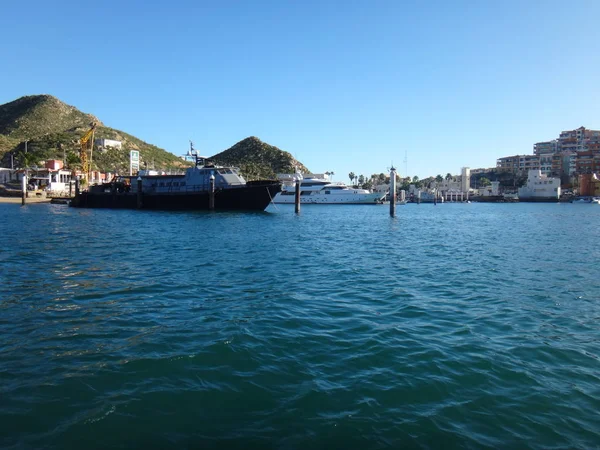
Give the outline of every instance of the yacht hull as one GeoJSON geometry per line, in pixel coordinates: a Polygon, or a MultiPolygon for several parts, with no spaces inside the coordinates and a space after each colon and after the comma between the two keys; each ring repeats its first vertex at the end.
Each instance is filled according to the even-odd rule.
{"type": "MultiPolygon", "coordinates": [[[[374,194],[339,195],[341,196],[322,194],[300,195],[300,204],[381,204],[385,195],[376,193],[374,194]]],[[[280,193],[274,197],[273,202],[277,204],[295,204],[295,195],[283,195],[280,193]]]]}

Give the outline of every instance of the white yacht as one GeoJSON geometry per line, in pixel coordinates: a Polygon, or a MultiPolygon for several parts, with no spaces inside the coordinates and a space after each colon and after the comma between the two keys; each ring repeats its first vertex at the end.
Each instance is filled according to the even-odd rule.
{"type": "Polygon", "coordinates": [[[301,182],[300,193],[300,200],[301,204],[379,204],[384,201],[386,194],[384,193],[371,192],[370,190],[351,187],[339,182],[333,182],[323,176],[310,174],[305,177],[300,174],[291,175],[289,174],[278,175],[279,180],[283,182],[282,190],[273,198],[273,202],[277,204],[289,203],[294,205],[296,188],[295,183],[295,178],[300,178],[301,182]]]}

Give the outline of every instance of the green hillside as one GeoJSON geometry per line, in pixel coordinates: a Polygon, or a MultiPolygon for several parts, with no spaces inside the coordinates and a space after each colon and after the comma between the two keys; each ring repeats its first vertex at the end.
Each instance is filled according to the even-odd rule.
{"type": "MultiPolygon", "coordinates": [[[[80,169],[80,140],[90,128],[92,123],[96,123],[95,139],[105,138],[120,141],[122,145],[121,149],[101,149],[96,146],[87,155],[92,164],[92,169],[106,172],[129,173],[129,155],[131,150],[139,150],[141,167],[145,167],[159,170],[180,169],[191,164],[173,154],[122,131],[104,126],[100,120],[92,115],[84,113],[49,95],[36,95],[23,97],[0,106],[0,167],[11,167],[11,153],[15,168],[40,166],[47,160],[56,159],[65,161],[66,167],[72,169],[80,169]]],[[[249,180],[263,178],[274,179],[277,173],[292,173],[297,169],[307,173],[308,169],[292,157],[289,153],[261,141],[255,137],[249,137],[239,142],[230,148],[212,157],[214,163],[239,167],[243,175],[249,180]]]]}
{"type": "Polygon", "coordinates": [[[80,149],[79,140],[90,128],[91,123],[96,122],[95,139],[104,138],[118,140],[122,142],[122,148],[103,151],[95,147],[90,157],[92,161],[92,168],[96,170],[125,173],[129,171],[129,151],[134,150],[140,151],[141,164],[158,169],[172,169],[188,165],[177,156],[153,145],[147,143],[125,132],[104,126],[100,120],[92,115],[81,112],[77,108],[67,105],[49,94],[23,97],[0,106],[0,166],[10,167],[10,152],[13,152],[15,167],[36,166],[49,159],[64,160],[69,168],[79,168],[80,164],[79,153],[80,149]]]}
{"type": "Polygon", "coordinates": [[[297,169],[304,173],[310,172],[304,165],[293,158],[291,154],[276,147],[263,142],[256,137],[248,137],[228,149],[210,158],[217,164],[224,165],[230,165],[239,167],[241,171],[248,180],[261,179],[275,179],[277,173],[294,173],[297,169]]]}
{"type": "Polygon", "coordinates": [[[88,127],[91,122],[95,122],[100,126],[104,126],[96,117],[81,112],[74,107],[67,105],[56,98],[49,95],[36,95],[34,96],[26,96],[0,106],[0,134],[18,140],[31,139],[35,137],[79,127],[88,127]]]}

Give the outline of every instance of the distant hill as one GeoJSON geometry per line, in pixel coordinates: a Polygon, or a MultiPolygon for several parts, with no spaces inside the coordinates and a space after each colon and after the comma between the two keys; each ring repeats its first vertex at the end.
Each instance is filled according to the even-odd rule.
{"type": "Polygon", "coordinates": [[[91,122],[96,122],[100,128],[104,125],[93,115],[82,113],[74,107],[68,105],[49,95],[35,95],[33,96],[25,96],[0,106],[0,134],[15,139],[23,140],[56,132],[76,128],[87,128],[91,122]]]}
{"type": "Polygon", "coordinates": [[[291,154],[276,147],[263,142],[256,137],[252,136],[245,139],[239,142],[230,148],[211,157],[216,164],[225,165],[230,165],[239,167],[241,172],[248,180],[261,179],[275,179],[277,173],[293,173],[298,170],[304,173],[310,172],[305,166],[294,158],[291,154]]]}
{"type": "MultiPolygon", "coordinates": [[[[91,156],[93,169],[108,172],[129,173],[129,152],[137,149],[140,153],[141,166],[160,170],[179,169],[190,164],[173,154],[122,131],[105,126],[98,118],[90,114],[84,113],[50,95],[34,95],[23,97],[0,106],[0,167],[10,167],[11,163],[10,152],[14,155],[14,168],[39,166],[42,161],[53,159],[64,160],[68,168],[76,169],[80,167],[79,153],[80,149],[79,140],[90,128],[92,122],[96,123],[95,139],[103,138],[121,141],[122,149],[109,148],[103,151],[95,147],[91,156]]],[[[249,180],[261,178],[275,178],[276,173],[293,173],[297,169],[307,173],[308,169],[296,160],[287,152],[266,143],[255,137],[249,137],[211,158],[215,163],[239,167],[243,175],[249,180]]]]}
{"type": "Polygon", "coordinates": [[[46,160],[53,159],[65,160],[69,168],[77,168],[79,164],[79,140],[90,128],[92,122],[96,123],[95,139],[104,138],[122,141],[122,149],[109,149],[103,152],[95,148],[92,157],[92,165],[96,170],[125,173],[129,172],[129,150],[139,150],[142,164],[147,163],[149,167],[160,169],[170,169],[179,168],[187,164],[179,157],[158,147],[147,143],[125,132],[104,126],[98,118],[90,114],[86,114],[50,95],[26,96],[0,106],[0,166],[10,167],[10,151],[14,154],[15,166],[35,166],[46,160]],[[25,151],[25,143],[27,139],[27,155],[25,151]]]}

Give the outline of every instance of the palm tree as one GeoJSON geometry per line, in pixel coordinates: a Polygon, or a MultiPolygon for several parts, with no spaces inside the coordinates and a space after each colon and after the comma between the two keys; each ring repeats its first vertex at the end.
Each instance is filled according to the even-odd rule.
{"type": "Polygon", "coordinates": [[[491,185],[491,181],[487,178],[486,177],[482,177],[481,179],[480,177],[479,184],[483,187],[485,187],[491,185]]]}
{"type": "Polygon", "coordinates": [[[435,178],[435,180],[437,183],[441,183],[444,179],[439,173],[435,178]]]}
{"type": "Polygon", "coordinates": [[[356,174],[355,176],[354,172],[350,172],[348,176],[349,176],[351,183],[352,184],[354,179],[356,178],[356,174]]]}
{"type": "Polygon", "coordinates": [[[452,175],[449,173],[447,173],[445,178],[447,182],[448,181],[452,178],[452,175]]]}

